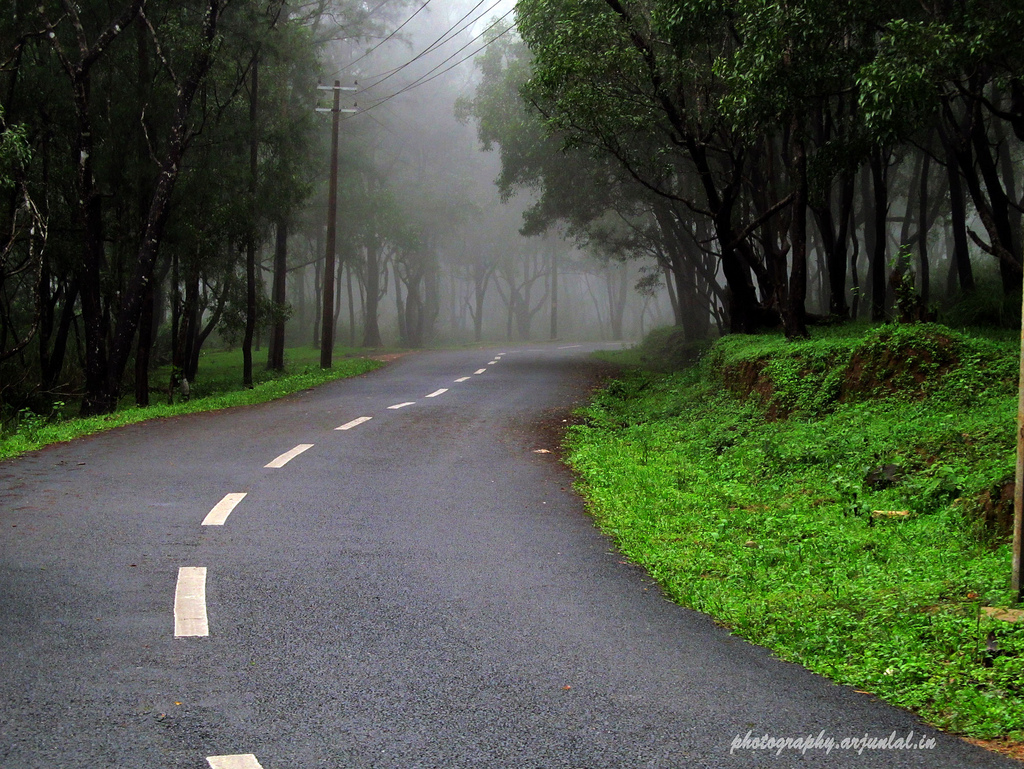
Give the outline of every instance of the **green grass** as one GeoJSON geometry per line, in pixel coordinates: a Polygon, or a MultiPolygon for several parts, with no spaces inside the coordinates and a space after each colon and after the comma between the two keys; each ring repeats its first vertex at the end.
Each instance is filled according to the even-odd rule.
{"type": "MultiPolygon", "coordinates": [[[[207,352],[202,354],[198,377],[191,389],[191,399],[168,404],[166,393],[151,392],[151,406],[139,409],[127,397],[115,414],[83,418],[65,418],[65,403],[56,403],[50,415],[39,415],[23,411],[17,424],[0,436],[0,460],[8,459],[44,446],[146,420],[261,403],[342,378],[360,375],[381,367],[383,363],[365,358],[343,357],[353,351],[335,351],[332,369],[326,371],[319,368],[319,351],[308,348],[286,349],[286,368],[283,374],[267,371],[262,363],[254,363],[254,388],[246,389],[241,388],[242,355],[240,350],[207,352]]],[[[169,367],[155,371],[151,378],[152,384],[168,382],[169,367]]]]}
{"type": "Polygon", "coordinates": [[[683,372],[626,371],[580,413],[585,420],[568,434],[569,459],[596,520],[630,559],[644,566],[674,601],[708,613],[736,633],[810,669],[913,710],[935,726],[979,738],[1024,738],[1024,625],[989,620],[980,606],[1010,606],[1011,553],[1004,535],[985,528],[978,498],[1013,474],[1017,343],[974,338],[929,325],[840,334],[829,332],[797,345],[775,336],[729,337],[714,345],[700,365],[683,372]],[[773,386],[744,399],[730,391],[726,374],[756,371],[773,386]],[[916,359],[887,380],[879,370],[858,380],[849,370],[851,362],[890,361],[916,359]],[[901,466],[904,476],[888,488],[875,490],[865,480],[870,469],[886,462],[901,466]],[[991,631],[1004,655],[986,659],[986,641],[991,631]],[[905,519],[878,518],[872,511],[907,511],[905,519]],[[781,404],[789,418],[768,418],[781,404]],[[923,383],[912,374],[924,370],[923,383]]]}

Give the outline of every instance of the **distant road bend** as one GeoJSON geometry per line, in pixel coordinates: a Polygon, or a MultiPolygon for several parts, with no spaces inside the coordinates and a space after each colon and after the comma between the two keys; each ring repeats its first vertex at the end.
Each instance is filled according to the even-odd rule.
{"type": "Polygon", "coordinates": [[[716,627],[708,617],[668,603],[641,570],[627,564],[587,516],[566,471],[551,454],[552,430],[593,380],[592,345],[552,343],[407,355],[383,370],[260,406],[136,425],[0,464],[0,768],[85,767],[223,769],[391,768],[577,769],[719,767],[1015,767],[1019,764],[925,727],[911,715],[788,664],[716,627]]]}

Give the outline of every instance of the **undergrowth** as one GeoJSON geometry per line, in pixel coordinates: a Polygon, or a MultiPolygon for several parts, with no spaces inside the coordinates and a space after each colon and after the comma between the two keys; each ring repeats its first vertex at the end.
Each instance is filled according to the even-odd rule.
{"type": "Polygon", "coordinates": [[[0,434],[0,461],[47,445],[151,419],[261,403],[338,379],[362,374],[383,366],[381,362],[364,358],[348,358],[335,361],[332,370],[323,370],[313,365],[293,366],[292,370],[281,375],[260,371],[253,389],[243,389],[240,384],[240,374],[230,366],[232,353],[223,353],[227,360],[213,366],[218,374],[203,381],[201,387],[194,388],[192,396],[187,402],[161,403],[142,408],[132,405],[124,406],[113,414],[89,417],[67,417],[64,402],[56,402],[48,414],[39,414],[23,408],[17,419],[0,434]]]}
{"type": "Polygon", "coordinates": [[[890,327],[854,335],[828,334],[795,345],[777,337],[730,337],[717,342],[699,365],[678,373],[628,370],[597,396],[568,436],[569,458],[596,518],[628,557],[645,567],[673,600],[710,614],[736,633],[810,669],[913,710],[935,726],[979,738],[1024,738],[1024,624],[991,620],[981,607],[1010,607],[1011,556],[1005,533],[986,524],[979,498],[1012,476],[1014,462],[1016,345],[977,339],[936,326],[890,327]],[[735,380],[758,370],[744,393],[735,380]],[[878,480],[879,467],[893,468],[888,479],[878,480]]]}

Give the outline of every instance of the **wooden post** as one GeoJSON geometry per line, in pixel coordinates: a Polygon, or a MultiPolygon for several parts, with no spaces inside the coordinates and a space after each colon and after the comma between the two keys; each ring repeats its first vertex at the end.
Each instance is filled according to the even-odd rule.
{"type": "Polygon", "coordinates": [[[332,368],[332,357],[334,341],[334,297],[336,234],[337,184],[338,164],[338,151],[340,116],[340,96],[341,90],[340,81],[335,80],[334,89],[332,143],[329,188],[325,267],[323,278],[321,348],[321,369],[328,369],[332,368]]]}

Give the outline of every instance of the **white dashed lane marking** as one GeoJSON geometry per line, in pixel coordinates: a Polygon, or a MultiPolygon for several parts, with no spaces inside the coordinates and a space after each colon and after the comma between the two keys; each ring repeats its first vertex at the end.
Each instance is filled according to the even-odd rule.
{"type": "Polygon", "coordinates": [[[449,391],[446,387],[438,390],[424,397],[433,398],[441,395],[449,391]]]}
{"type": "Polygon", "coordinates": [[[461,383],[469,380],[472,377],[466,376],[453,380],[457,383],[461,383]]]}
{"type": "Polygon", "coordinates": [[[281,455],[265,466],[267,468],[280,468],[285,466],[289,461],[310,448],[312,448],[313,444],[300,444],[291,450],[281,455]]]}
{"type": "Polygon", "coordinates": [[[364,416],[353,420],[334,429],[337,430],[342,431],[351,429],[368,421],[373,418],[369,416],[364,416]]]}
{"type": "Polygon", "coordinates": [[[414,402],[405,402],[397,404],[387,407],[387,408],[391,410],[395,410],[403,408],[407,406],[416,404],[414,402]]]}
{"type": "Polygon", "coordinates": [[[209,635],[206,601],[206,583],[207,571],[206,567],[181,567],[179,570],[175,594],[174,613],[176,637],[196,637],[209,635]]]}
{"type": "Polygon", "coordinates": [[[246,495],[246,493],[229,493],[210,511],[202,523],[203,526],[218,526],[223,525],[230,514],[237,505],[246,495]]]}
{"type": "Polygon", "coordinates": [[[491,360],[488,365],[493,365],[497,363],[499,361],[497,360],[491,360]]]}
{"type": "Polygon", "coordinates": [[[207,757],[207,761],[211,769],[262,769],[254,754],[239,754],[237,755],[231,755],[213,756],[207,757]]]}
{"type": "Polygon", "coordinates": [[[481,368],[474,372],[475,375],[478,375],[483,373],[488,369],[484,368],[481,368]]]}

